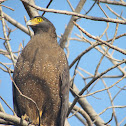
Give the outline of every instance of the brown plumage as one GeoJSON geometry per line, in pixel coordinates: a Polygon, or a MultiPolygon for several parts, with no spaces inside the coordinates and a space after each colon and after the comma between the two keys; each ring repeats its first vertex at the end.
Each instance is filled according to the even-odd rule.
{"type": "MultiPolygon", "coordinates": [[[[40,17],[35,17],[26,24],[30,25],[33,30],[35,35],[34,35],[23,50],[18,59],[14,70],[13,78],[17,86],[20,90],[22,94],[34,100],[38,106],[41,118],[41,123],[40,121],[41,126],[64,126],[64,124],[68,108],[69,88],[69,70],[67,60],[64,52],[60,47],[57,42],[57,38],[56,34],[55,29],[52,23],[45,18],[38,16],[40,17]]],[[[26,117],[26,116],[30,119],[33,124],[39,124],[39,116],[37,110],[34,103],[27,99],[21,96],[15,87],[13,85],[13,94],[14,108],[16,112],[19,117],[23,116],[26,117]]]]}

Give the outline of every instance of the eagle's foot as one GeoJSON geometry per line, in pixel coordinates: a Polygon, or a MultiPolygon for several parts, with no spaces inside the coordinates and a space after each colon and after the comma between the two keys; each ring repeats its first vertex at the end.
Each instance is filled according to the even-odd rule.
{"type": "Polygon", "coordinates": [[[25,120],[29,122],[28,125],[32,123],[31,118],[30,120],[29,116],[26,115],[28,114],[24,114],[24,115],[20,117],[22,118],[20,119],[25,120]]]}
{"type": "Polygon", "coordinates": [[[39,120],[40,122],[39,117],[40,115],[40,119],[41,119],[42,113],[42,111],[40,111],[39,115],[35,121],[34,119],[32,123],[33,124],[36,126],[42,126],[44,125],[40,124],[39,120]]]}

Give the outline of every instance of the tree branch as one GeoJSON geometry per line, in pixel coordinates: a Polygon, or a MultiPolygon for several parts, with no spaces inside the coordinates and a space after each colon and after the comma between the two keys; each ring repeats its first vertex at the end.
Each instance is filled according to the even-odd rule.
{"type": "Polygon", "coordinates": [[[99,17],[90,16],[81,14],[74,12],[65,11],[52,9],[48,9],[39,7],[35,5],[33,5],[29,2],[25,1],[27,0],[21,0],[26,3],[32,7],[36,8],[37,10],[49,12],[53,13],[57,13],[62,14],[76,16],[82,18],[88,19],[92,20],[97,21],[109,22],[122,24],[126,24],[126,21],[122,20],[109,18],[99,17]]]}
{"type": "MultiPolygon", "coordinates": [[[[92,126],[93,125],[91,120],[88,114],[81,108],[77,106],[74,106],[73,109],[74,110],[78,112],[86,119],[88,126],[92,126]]],[[[71,103],[68,104],[71,105],[71,103]]]]}
{"type": "Polygon", "coordinates": [[[126,2],[122,1],[124,2],[119,1],[115,1],[105,0],[99,0],[99,2],[104,3],[115,5],[117,5],[126,6],[126,2]]]}
{"type": "Polygon", "coordinates": [[[68,116],[70,112],[76,103],[79,99],[80,97],[78,96],[81,96],[85,91],[86,90],[91,86],[91,84],[103,75],[110,71],[111,70],[124,63],[126,63],[126,59],[121,62],[113,66],[100,74],[92,79],[79,93],[75,98],[73,102],[68,111],[68,116]]]}
{"type": "MultiPolygon", "coordinates": [[[[74,26],[73,21],[77,20],[76,19],[76,17],[74,16],[72,16],[65,30],[63,35],[62,36],[62,37],[59,42],[60,42],[61,49],[62,48],[64,48],[67,41],[68,37],[72,30],[74,26]]],[[[82,9],[84,4],[86,1],[87,0],[80,0],[75,10],[76,13],[80,13],[81,9],[82,9]]]]}
{"type": "MultiPolygon", "coordinates": [[[[30,18],[37,16],[39,16],[38,11],[34,8],[30,6],[26,3],[23,1],[22,2],[30,18]]],[[[31,3],[32,5],[36,5],[35,4],[34,0],[26,0],[26,1],[31,3]]]]}
{"type": "MultiPolygon", "coordinates": [[[[16,116],[11,115],[1,112],[0,113],[0,119],[4,119],[2,120],[0,120],[0,124],[1,124],[5,121],[7,121],[8,123],[9,121],[11,125],[12,123],[15,124],[23,126],[29,126],[27,125],[31,126],[35,126],[30,124],[28,124],[30,123],[26,121],[21,119],[22,118],[20,118],[16,116]],[[4,120],[4,121],[3,121],[3,120],[4,120]]],[[[7,122],[5,122],[5,123],[6,123],[7,122]]]]}
{"type": "MultiPolygon", "coordinates": [[[[90,117],[92,121],[96,120],[95,123],[97,126],[105,126],[102,124],[106,123],[99,117],[101,116],[98,116],[98,115],[89,103],[86,99],[87,98],[82,97],[78,99],[78,102],[82,108],[82,110],[83,108],[85,112],[86,110],[86,112],[90,117]]],[[[72,90],[71,91],[71,92],[75,98],[77,95],[75,94],[79,94],[80,91],[78,89],[74,83],[72,90]]]]}
{"type": "Polygon", "coordinates": [[[7,45],[7,51],[9,52],[11,59],[13,63],[14,66],[16,62],[16,60],[15,62],[14,56],[12,52],[12,50],[10,44],[8,40],[8,37],[6,33],[5,22],[2,10],[2,7],[0,5],[0,14],[2,17],[1,21],[2,19],[2,23],[3,29],[4,37],[6,40],[5,41],[7,45]]]}
{"type": "Polygon", "coordinates": [[[126,55],[126,51],[117,47],[110,44],[104,41],[97,37],[93,36],[80,27],[76,22],[74,22],[75,26],[79,28],[77,29],[79,29],[90,38],[94,39],[102,43],[103,44],[104,44],[109,47],[125,55],[126,55]]]}
{"type": "MultiPolygon", "coordinates": [[[[3,12],[3,15],[5,19],[13,25],[18,28],[24,32],[29,35],[29,32],[27,28],[12,18],[8,15],[3,12]]],[[[31,30],[32,36],[34,34],[31,30]]],[[[1,15],[0,14],[0,16],[1,16],[1,15]]]]}

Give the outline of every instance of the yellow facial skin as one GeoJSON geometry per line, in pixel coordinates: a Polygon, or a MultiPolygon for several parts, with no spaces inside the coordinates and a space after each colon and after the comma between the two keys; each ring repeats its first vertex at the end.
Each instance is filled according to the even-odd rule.
{"type": "Polygon", "coordinates": [[[43,22],[43,19],[41,17],[37,17],[35,18],[34,18],[30,20],[25,24],[28,25],[36,25],[40,23],[41,22],[43,22]]]}

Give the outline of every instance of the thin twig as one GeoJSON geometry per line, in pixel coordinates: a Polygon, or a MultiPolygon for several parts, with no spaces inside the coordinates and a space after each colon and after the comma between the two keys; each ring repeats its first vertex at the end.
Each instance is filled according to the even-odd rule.
{"type": "MultiPolygon", "coordinates": [[[[83,95],[85,96],[79,96],[81,97],[85,97],[90,96],[95,94],[109,89],[113,87],[118,83],[123,80],[126,76],[123,76],[123,77],[110,86],[106,88],[99,90],[96,91],[89,94],[83,95]]],[[[102,78],[103,78],[103,77],[102,76],[102,78]]]]}
{"type": "MultiPolygon", "coordinates": [[[[112,100],[112,96],[109,90],[110,89],[107,89],[107,92],[111,103],[112,107],[113,114],[116,125],[116,126],[120,126],[118,124],[117,116],[116,115],[115,109],[114,106],[113,108],[114,104],[112,100]]],[[[106,89],[107,88],[108,88],[106,83],[105,82],[103,79],[101,79],[106,89]]]]}
{"type": "MultiPolygon", "coordinates": [[[[103,72],[99,75],[93,78],[84,88],[80,91],[78,95],[79,95],[79,96],[83,94],[85,90],[86,90],[90,87],[92,83],[105,74],[111,70],[124,63],[126,63],[126,59],[123,60],[123,61],[111,67],[105,71],[103,72]]],[[[80,97],[76,96],[73,102],[68,111],[67,117],[70,113],[70,112],[80,97]]]]}
{"type": "MultiPolygon", "coordinates": [[[[79,118],[80,123],[81,121],[83,125],[84,124],[86,126],[87,126],[87,124],[83,117],[78,113],[75,114],[75,115],[78,120],[79,118]]],[[[71,112],[72,114],[76,112],[74,111],[73,109],[71,112]]]]}
{"type": "Polygon", "coordinates": [[[105,6],[114,14],[118,17],[126,21],[126,19],[124,18],[120,15],[115,12],[107,5],[105,6]]]}
{"type": "MultiPolygon", "coordinates": [[[[31,38],[33,34],[32,33],[29,26],[27,26],[29,33],[29,34],[31,38]]],[[[25,24],[27,21],[26,16],[24,16],[25,24]]]]}
{"type": "Polygon", "coordinates": [[[72,11],[74,12],[75,10],[72,6],[72,5],[69,0],[67,0],[68,3],[72,11]]]}
{"type": "Polygon", "coordinates": [[[112,121],[113,117],[113,112],[111,118],[107,123],[106,121],[105,125],[106,125],[112,121]]]}
{"type": "Polygon", "coordinates": [[[12,60],[14,66],[16,62],[15,61],[11,48],[10,44],[8,40],[7,34],[6,34],[5,21],[3,17],[4,17],[3,13],[2,12],[2,7],[0,5],[0,11],[2,18],[2,23],[3,27],[4,37],[5,37],[8,49],[8,51],[12,60]]]}
{"type": "Polygon", "coordinates": [[[2,6],[9,9],[13,11],[16,11],[10,7],[0,4],[0,6],[2,6]]]}
{"type": "MultiPolygon", "coordinates": [[[[88,126],[92,126],[92,122],[88,114],[81,108],[77,106],[74,106],[73,109],[74,110],[77,112],[79,112],[86,120],[88,124],[88,126]]],[[[69,106],[71,106],[71,103],[69,103],[69,106]]]]}
{"type": "Polygon", "coordinates": [[[124,50],[110,44],[105,41],[102,40],[97,37],[93,36],[80,27],[76,22],[73,22],[75,25],[76,26],[85,34],[89,37],[98,41],[102,43],[103,44],[104,44],[109,47],[121,53],[126,55],[126,51],[124,51],[124,50]]]}
{"type": "MultiPolygon", "coordinates": [[[[115,39],[118,39],[124,36],[126,36],[126,33],[124,33],[118,36],[117,35],[115,39]]],[[[105,42],[109,42],[112,41],[113,38],[108,40],[105,42]]]]}
{"type": "MultiPolygon", "coordinates": [[[[114,100],[117,96],[126,86],[126,85],[118,91],[113,98],[112,101],[114,101],[114,100]]],[[[126,76],[125,75],[125,77],[126,77],[126,76]]]]}
{"type": "MultiPolygon", "coordinates": [[[[11,17],[5,13],[3,12],[4,17],[5,19],[16,27],[23,31],[24,32],[29,35],[29,32],[27,28],[15,20],[11,17]]],[[[32,35],[34,35],[34,34],[31,30],[32,35]]]]}
{"type": "Polygon", "coordinates": [[[126,106],[112,106],[105,108],[102,112],[97,115],[99,115],[103,114],[106,110],[113,108],[126,108],[126,106]]]}
{"type": "MultiPolygon", "coordinates": [[[[45,7],[48,8],[50,6],[53,0],[50,0],[47,6],[45,7]]],[[[45,10],[42,15],[43,16],[45,14],[45,10]]]]}
{"type": "Polygon", "coordinates": [[[5,112],[1,103],[0,104],[0,112],[6,113],[5,112]]]}
{"type": "Polygon", "coordinates": [[[90,8],[85,14],[86,15],[91,11],[95,4],[96,4],[97,0],[95,0],[95,1],[91,7],[90,8]]]}
{"type": "Polygon", "coordinates": [[[0,39],[10,41],[12,39],[7,39],[0,37],[0,39]]]}
{"type": "Polygon", "coordinates": [[[13,113],[16,117],[16,113],[14,111],[3,98],[0,96],[1,99],[7,106],[13,113]]]}
{"type": "Polygon", "coordinates": [[[33,103],[34,103],[34,104],[36,107],[38,113],[39,119],[39,126],[40,124],[40,120],[41,116],[40,118],[39,108],[37,104],[34,100],[27,96],[23,94],[22,93],[18,87],[17,86],[12,77],[10,71],[9,74],[14,85],[17,90],[21,96],[27,99],[33,103]]]}
{"type": "MultiPolygon", "coordinates": [[[[121,126],[121,123],[125,122],[123,121],[126,120],[126,117],[125,116],[119,124],[121,126]]],[[[124,126],[126,126],[125,124],[124,126]]]]}
{"type": "Polygon", "coordinates": [[[75,64],[77,60],[81,58],[84,54],[88,52],[95,47],[101,44],[99,43],[95,43],[93,44],[88,48],[76,57],[72,63],[70,64],[69,69],[75,64]]]}
{"type": "Polygon", "coordinates": [[[3,67],[0,66],[0,69],[3,70],[3,71],[8,73],[8,69],[11,73],[13,73],[13,70],[9,68],[4,63],[0,62],[0,64],[2,64],[6,69],[3,68],[3,67]],[[7,69],[7,70],[6,70],[7,69]]]}
{"type": "Polygon", "coordinates": [[[74,76],[76,75],[76,70],[79,64],[80,60],[79,58],[78,61],[75,67],[73,76],[74,78],[73,78],[72,82],[72,86],[71,86],[72,88],[74,83],[74,79],[75,77],[74,76]]]}

